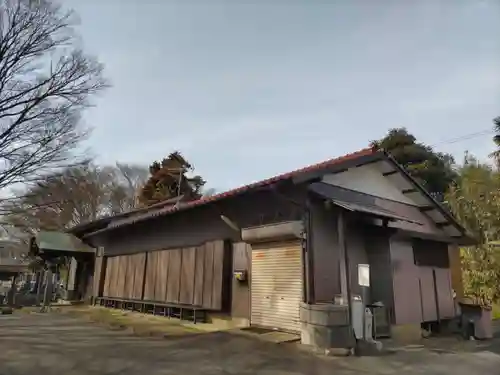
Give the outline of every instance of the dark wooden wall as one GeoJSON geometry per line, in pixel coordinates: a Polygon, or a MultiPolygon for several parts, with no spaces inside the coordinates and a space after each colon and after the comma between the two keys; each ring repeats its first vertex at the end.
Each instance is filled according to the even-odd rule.
{"type": "Polygon", "coordinates": [[[391,319],[394,319],[393,308],[394,308],[393,287],[393,276],[390,249],[390,231],[374,227],[364,227],[366,251],[370,268],[370,292],[371,302],[380,301],[387,307],[391,315],[391,319]]]}
{"type": "Polygon", "coordinates": [[[198,246],[206,242],[221,239],[229,239],[235,242],[241,241],[240,232],[231,228],[221,219],[221,215],[226,216],[242,228],[291,220],[298,220],[302,218],[302,209],[296,204],[290,203],[289,199],[301,202],[304,187],[296,187],[290,191],[278,194],[267,191],[250,192],[242,195],[172,214],[147,220],[88,237],[87,239],[93,247],[104,247],[104,255],[109,256],[129,254],[166,249],[171,249],[198,246]],[[281,198],[283,194],[288,198],[281,198]]]}
{"type": "Polygon", "coordinates": [[[393,238],[390,241],[390,245],[391,263],[393,275],[394,314],[395,324],[419,324],[422,320],[422,312],[420,296],[419,273],[418,267],[414,262],[414,254],[411,240],[393,238]]]}
{"type": "Polygon", "coordinates": [[[244,242],[233,243],[233,267],[234,271],[247,271],[247,280],[242,282],[232,278],[232,288],[231,311],[231,315],[234,317],[250,319],[250,294],[251,272],[251,246],[244,242]]]}
{"type": "Polygon", "coordinates": [[[94,266],[93,281],[93,285],[92,289],[93,297],[97,297],[102,296],[104,288],[104,284],[106,267],[106,263],[107,259],[102,256],[96,256],[94,266]]]}
{"type": "Polygon", "coordinates": [[[442,268],[450,268],[450,261],[448,251],[448,243],[427,240],[419,239],[413,239],[412,243],[414,250],[414,254],[415,264],[420,266],[424,266],[442,268]]]}
{"type": "Polygon", "coordinates": [[[213,310],[224,310],[228,286],[223,282],[225,278],[231,277],[232,271],[227,259],[230,255],[230,251],[222,240],[207,242],[200,246],[145,252],[128,255],[108,256],[103,291],[103,296],[129,300],[137,300],[199,306],[213,310]]]}
{"type": "Polygon", "coordinates": [[[337,227],[337,215],[332,211],[326,209],[323,201],[318,199],[313,199],[311,205],[311,223],[312,231],[310,239],[314,253],[314,276],[315,280],[314,287],[315,294],[314,298],[316,302],[326,302],[333,301],[336,295],[341,293],[340,286],[339,263],[339,259],[337,227]]]}
{"type": "Polygon", "coordinates": [[[454,289],[457,295],[457,299],[460,301],[464,296],[464,292],[462,276],[462,267],[460,255],[460,250],[458,246],[454,244],[450,244],[448,248],[449,259],[450,263],[450,269],[452,284],[453,289],[454,289]]]}

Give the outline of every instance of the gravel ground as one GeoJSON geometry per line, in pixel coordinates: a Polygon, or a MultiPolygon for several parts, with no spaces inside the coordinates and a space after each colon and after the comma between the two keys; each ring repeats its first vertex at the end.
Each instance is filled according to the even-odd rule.
{"type": "Polygon", "coordinates": [[[288,375],[311,374],[317,375],[380,374],[399,374],[454,375],[497,374],[500,367],[500,356],[492,351],[493,346],[466,352],[435,351],[424,348],[397,351],[397,353],[381,357],[343,358],[318,357],[291,344],[272,344],[250,337],[223,332],[202,333],[168,336],[164,338],[135,336],[126,330],[108,329],[85,320],[62,314],[51,313],[47,314],[20,314],[0,316],[0,375],[62,374],[66,375],[81,374],[149,374],[237,374],[288,375]]]}

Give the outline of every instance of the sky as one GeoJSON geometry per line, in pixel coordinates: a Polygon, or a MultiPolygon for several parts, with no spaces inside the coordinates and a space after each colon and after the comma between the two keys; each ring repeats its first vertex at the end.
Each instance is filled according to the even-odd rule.
{"type": "Polygon", "coordinates": [[[382,137],[390,127],[406,126],[420,141],[436,146],[437,150],[451,153],[460,161],[466,149],[484,160],[493,149],[491,138],[492,119],[500,114],[500,0],[418,0],[322,0],[252,0],[62,0],[64,5],[75,10],[81,19],[77,28],[85,51],[99,57],[113,86],[95,100],[95,106],[85,113],[84,122],[95,128],[88,144],[100,163],[125,162],[147,164],[179,149],[207,181],[207,186],[221,191],[368,147],[370,141],[382,137]]]}

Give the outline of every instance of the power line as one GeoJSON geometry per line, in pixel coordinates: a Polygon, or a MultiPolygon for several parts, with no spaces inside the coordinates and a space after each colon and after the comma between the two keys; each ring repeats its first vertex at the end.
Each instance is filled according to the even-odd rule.
{"type": "Polygon", "coordinates": [[[476,132],[467,134],[457,137],[442,141],[432,144],[431,147],[434,147],[438,145],[449,144],[457,143],[458,142],[475,138],[485,135],[492,135],[496,132],[490,128],[491,129],[486,129],[476,132]]]}

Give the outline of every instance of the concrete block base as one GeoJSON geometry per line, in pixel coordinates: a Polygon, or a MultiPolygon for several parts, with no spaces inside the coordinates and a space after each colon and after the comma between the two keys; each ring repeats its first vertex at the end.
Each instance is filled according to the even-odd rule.
{"type": "Polygon", "coordinates": [[[312,345],[321,348],[353,348],[355,345],[355,338],[349,326],[333,326],[331,327],[314,325],[312,324],[302,323],[301,330],[301,343],[307,345],[312,345]]]}
{"type": "Polygon", "coordinates": [[[336,348],[349,349],[355,347],[355,338],[349,323],[347,306],[330,304],[313,304],[311,305],[302,303],[300,311],[301,327],[301,343],[307,345],[313,346],[317,348],[328,349],[336,348]]]}

